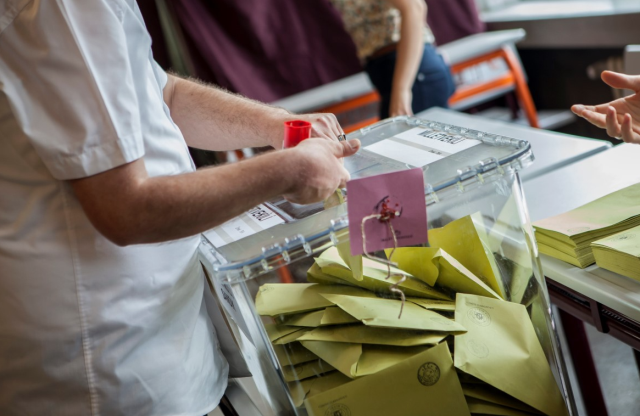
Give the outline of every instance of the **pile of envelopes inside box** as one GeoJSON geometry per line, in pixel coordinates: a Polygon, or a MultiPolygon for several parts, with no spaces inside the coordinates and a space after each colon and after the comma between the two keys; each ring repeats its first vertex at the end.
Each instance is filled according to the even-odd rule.
{"type": "Polygon", "coordinates": [[[429,230],[430,247],[397,248],[390,259],[399,266],[391,269],[392,277],[387,280],[387,265],[369,259],[350,255],[348,242],[329,248],[318,257],[308,273],[310,283],[262,285],[256,299],[256,310],[262,316],[272,318],[267,330],[295,406],[306,410],[312,416],[337,415],[343,416],[374,415],[535,415],[564,416],[569,413],[524,305],[506,301],[498,269],[483,230],[473,216],[467,216],[438,229],[429,230]],[[406,296],[402,316],[398,318],[402,302],[389,289],[403,277],[407,279],[398,285],[406,296]]]}

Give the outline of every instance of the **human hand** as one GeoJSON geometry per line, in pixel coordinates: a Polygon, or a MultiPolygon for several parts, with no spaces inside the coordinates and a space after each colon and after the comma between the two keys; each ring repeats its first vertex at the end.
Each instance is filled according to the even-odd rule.
{"type": "Polygon", "coordinates": [[[338,141],[338,137],[345,134],[335,115],[330,113],[314,113],[310,114],[294,115],[289,119],[303,120],[311,123],[312,127],[310,133],[310,137],[321,138],[327,139],[333,141],[338,141]]]}
{"type": "Polygon", "coordinates": [[[595,106],[574,105],[571,109],[577,115],[584,118],[591,123],[601,128],[606,129],[608,135],[626,142],[640,144],[640,76],[631,76],[609,71],[604,71],[601,76],[602,80],[611,87],[621,89],[628,89],[633,90],[635,94],[603,104],[595,106]]]}
{"type": "Polygon", "coordinates": [[[410,89],[396,91],[395,88],[392,92],[390,103],[389,114],[392,117],[404,115],[413,115],[412,106],[412,93],[410,89]]]}
{"type": "Polygon", "coordinates": [[[286,199],[294,203],[307,204],[322,201],[331,195],[336,189],[344,187],[350,176],[342,164],[342,158],[355,154],[360,149],[360,141],[356,139],[340,142],[329,141],[321,138],[312,138],[304,141],[294,148],[285,151],[295,157],[295,171],[291,173],[294,179],[294,184],[290,192],[284,195],[286,199]]]}

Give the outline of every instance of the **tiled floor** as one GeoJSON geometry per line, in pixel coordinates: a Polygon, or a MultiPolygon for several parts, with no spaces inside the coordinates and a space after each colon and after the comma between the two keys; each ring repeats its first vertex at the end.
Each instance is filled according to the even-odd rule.
{"type": "Polygon", "coordinates": [[[610,416],[640,416],[640,380],[632,349],[625,344],[608,335],[600,333],[591,326],[587,324],[587,331],[604,395],[608,411],[610,416]]]}

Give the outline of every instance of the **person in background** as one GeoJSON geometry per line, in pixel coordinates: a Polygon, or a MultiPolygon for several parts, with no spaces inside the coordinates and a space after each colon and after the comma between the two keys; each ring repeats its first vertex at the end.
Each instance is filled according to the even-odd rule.
{"type": "Polygon", "coordinates": [[[210,294],[197,254],[201,233],[279,194],[298,204],[322,201],[350,178],[341,160],[359,150],[358,140],[338,142],[343,131],[332,114],[295,115],[200,83],[166,74],[153,59],[150,39],[138,7],[134,0],[68,0],[46,1],[0,0],[0,416],[46,415],[75,416],[162,415],[202,416],[217,407],[227,385],[228,367],[206,306],[210,294]],[[282,147],[285,120],[302,119],[313,123],[312,137],[291,149],[273,151],[238,163],[196,171],[186,145],[212,150],[226,150],[255,146],[282,147]]]}
{"type": "Polygon", "coordinates": [[[426,22],[427,7],[424,0],[330,0],[342,16],[346,31],[350,34],[356,46],[359,58],[365,70],[381,97],[380,119],[384,119],[390,116],[411,115],[435,106],[448,108],[448,100],[455,90],[453,79],[448,67],[433,45],[434,37],[426,22]]]}
{"type": "Polygon", "coordinates": [[[608,71],[604,71],[601,76],[603,81],[610,86],[617,89],[627,89],[633,91],[635,94],[606,103],[594,106],[587,106],[580,104],[572,105],[572,111],[577,115],[585,119],[596,126],[605,129],[610,137],[629,143],[640,144],[640,75],[632,76],[608,71]]]}

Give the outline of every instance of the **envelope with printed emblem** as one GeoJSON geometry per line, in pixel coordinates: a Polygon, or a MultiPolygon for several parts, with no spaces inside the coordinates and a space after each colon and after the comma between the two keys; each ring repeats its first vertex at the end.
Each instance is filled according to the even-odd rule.
{"type": "Polygon", "coordinates": [[[455,320],[466,327],[468,332],[455,338],[455,365],[458,369],[479,379],[548,416],[567,416],[567,408],[527,311],[523,305],[474,295],[457,294],[455,320]]]}
{"type": "Polygon", "coordinates": [[[423,416],[471,416],[468,408],[446,342],[435,346],[374,374],[354,380],[343,385],[307,398],[304,402],[309,416],[349,416],[372,415],[423,416]]]}

